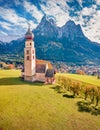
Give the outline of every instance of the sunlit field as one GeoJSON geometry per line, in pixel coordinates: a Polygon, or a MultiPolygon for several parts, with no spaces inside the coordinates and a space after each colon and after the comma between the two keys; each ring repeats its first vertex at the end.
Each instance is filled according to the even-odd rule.
{"type": "MultiPolygon", "coordinates": [[[[76,104],[78,100],[81,100],[77,98],[75,98],[71,99],[63,97],[62,94],[57,93],[53,88],[56,85],[45,85],[41,83],[31,83],[25,82],[23,81],[19,78],[21,74],[19,70],[0,70],[0,130],[100,130],[100,116],[95,116],[85,112],[82,113],[78,111],[78,108],[76,104]]],[[[97,77],[91,77],[85,76],[82,79],[81,76],[67,74],[67,76],[73,78],[77,78],[77,76],[79,80],[83,80],[85,79],[86,82],[90,82],[94,84],[99,85],[100,81],[95,78],[97,77]]]]}
{"type": "Polygon", "coordinates": [[[86,75],[72,74],[57,74],[61,76],[62,75],[67,76],[65,77],[69,78],[80,81],[91,84],[98,86],[100,86],[100,79],[97,78],[97,76],[90,76],[86,75]]]}

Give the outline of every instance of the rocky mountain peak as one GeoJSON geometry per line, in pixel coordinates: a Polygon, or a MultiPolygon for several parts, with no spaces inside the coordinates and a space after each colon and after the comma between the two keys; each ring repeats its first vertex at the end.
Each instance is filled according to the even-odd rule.
{"type": "Polygon", "coordinates": [[[75,22],[71,20],[70,20],[66,22],[65,26],[70,26],[71,27],[76,26],[75,22]]]}
{"type": "Polygon", "coordinates": [[[51,17],[44,16],[41,21],[40,23],[34,31],[35,34],[39,36],[43,36],[47,37],[51,39],[52,37],[52,39],[54,38],[58,38],[60,39],[64,37],[65,38],[73,40],[77,37],[85,37],[83,33],[80,25],[78,24],[77,26],[74,21],[70,20],[66,22],[66,24],[61,27],[58,27],[55,23],[54,19],[51,17]]]}
{"type": "Polygon", "coordinates": [[[40,28],[38,29],[43,28],[45,28],[51,26],[49,27],[53,26],[54,27],[55,26],[55,22],[54,22],[53,18],[50,18],[44,15],[40,23],[37,27],[36,29],[40,28]]]}
{"type": "Polygon", "coordinates": [[[54,20],[51,18],[47,18],[49,17],[44,16],[41,21],[40,23],[34,31],[35,34],[38,35],[44,36],[49,38],[53,38],[56,37],[58,30],[57,32],[57,27],[54,20]]]}

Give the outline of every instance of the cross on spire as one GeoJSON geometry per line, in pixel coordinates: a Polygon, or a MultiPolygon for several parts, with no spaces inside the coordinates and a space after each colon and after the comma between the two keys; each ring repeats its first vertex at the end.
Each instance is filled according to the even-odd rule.
{"type": "Polygon", "coordinates": [[[28,29],[25,35],[25,37],[28,41],[30,39],[31,41],[34,37],[34,36],[30,28],[30,24],[31,25],[28,21],[27,23],[28,25],[28,29]]]}
{"type": "Polygon", "coordinates": [[[28,29],[30,32],[30,27],[31,25],[28,21],[28,29]]]}

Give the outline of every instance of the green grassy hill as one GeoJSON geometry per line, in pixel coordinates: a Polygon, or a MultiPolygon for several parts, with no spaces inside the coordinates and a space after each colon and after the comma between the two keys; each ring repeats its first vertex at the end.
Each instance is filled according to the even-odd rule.
{"type": "Polygon", "coordinates": [[[19,70],[0,70],[0,129],[5,130],[100,130],[100,116],[95,116],[88,113],[83,112],[85,113],[78,112],[76,103],[79,99],[77,98],[73,99],[69,99],[65,98],[60,94],[56,92],[51,88],[55,85],[46,85],[39,83],[30,83],[21,81],[19,77],[21,73],[20,72],[19,70]]]}
{"type": "Polygon", "coordinates": [[[99,79],[95,76],[82,75],[76,74],[57,74],[61,76],[62,75],[63,76],[67,76],[65,77],[69,78],[80,81],[91,84],[98,86],[100,86],[100,79],[99,79]]]}

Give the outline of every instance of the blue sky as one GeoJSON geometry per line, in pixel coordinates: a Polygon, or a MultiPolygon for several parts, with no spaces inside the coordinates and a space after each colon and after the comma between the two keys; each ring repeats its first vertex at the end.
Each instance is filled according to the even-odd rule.
{"type": "Polygon", "coordinates": [[[80,24],[84,33],[90,40],[95,41],[100,43],[100,0],[0,0],[0,39],[6,41],[6,40],[10,41],[10,40],[15,39],[19,37],[23,37],[26,31],[28,26],[27,24],[28,22],[31,24],[31,28],[34,29],[38,25],[42,18],[45,14],[48,16],[53,16],[58,26],[63,26],[67,21],[71,19],[72,20],[77,24],[80,24]],[[5,38],[6,35],[6,39],[5,38]]]}

